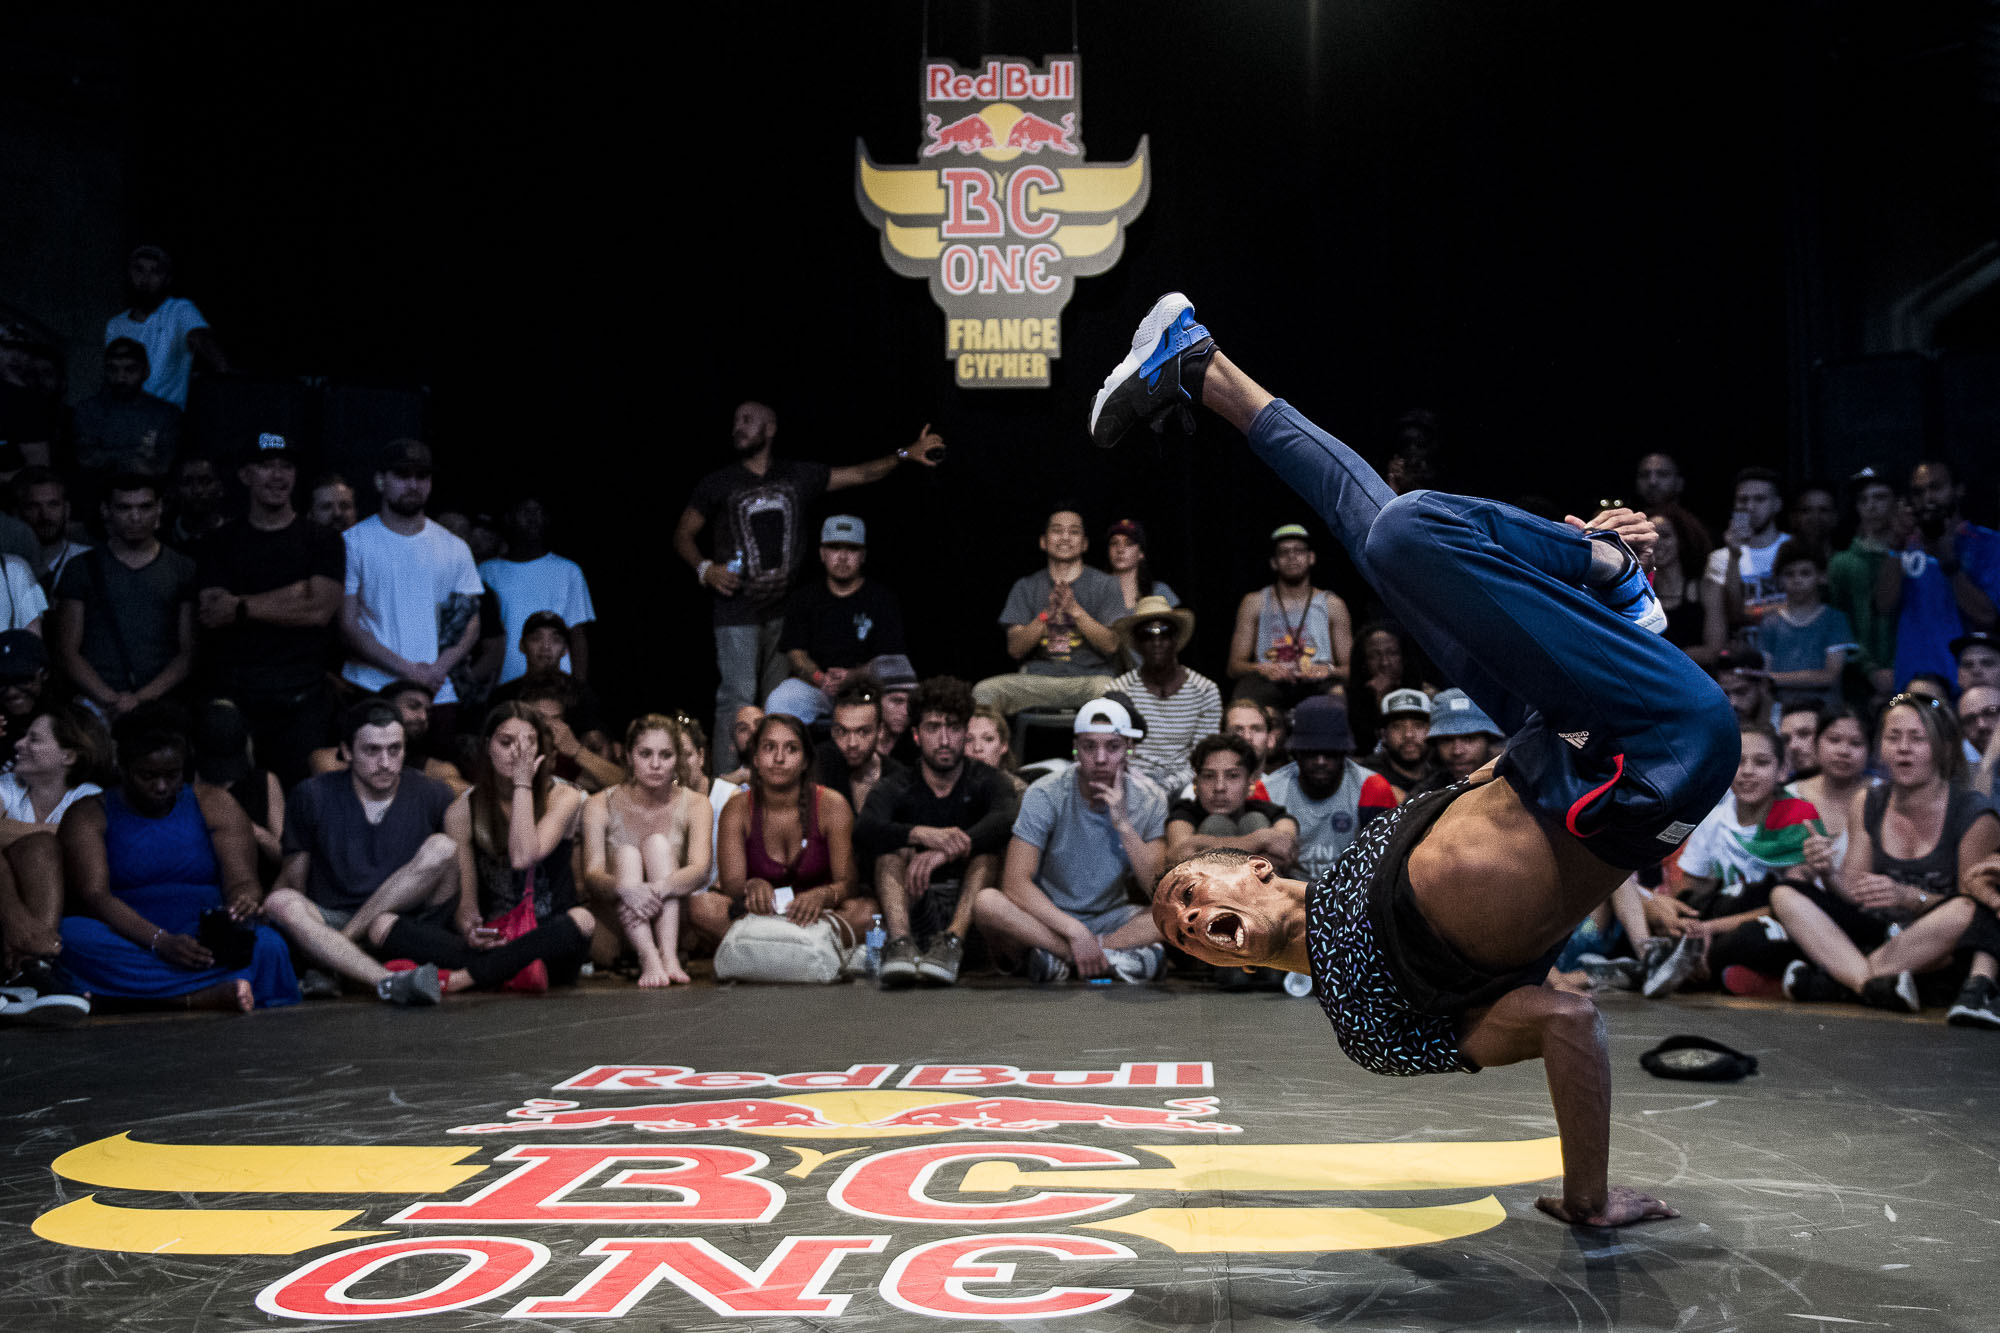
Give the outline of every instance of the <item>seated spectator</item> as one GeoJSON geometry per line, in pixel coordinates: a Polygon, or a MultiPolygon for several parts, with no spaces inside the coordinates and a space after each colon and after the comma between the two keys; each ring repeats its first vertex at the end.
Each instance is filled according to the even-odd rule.
{"type": "Polygon", "coordinates": [[[460,900],[459,847],[444,831],[445,815],[454,802],[452,788],[407,768],[404,714],[388,700],[373,697],[349,709],[344,719],[342,748],[350,767],[309,778],[289,793],[283,835],[284,866],[264,908],[268,916],[306,958],[337,975],[367,986],[381,999],[398,1004],[436,1004],[440,985],[435,966],[392,974],[366,952],[361,943],[383,914],[416,912],[432,925],[450,923],[460,900]]]}
{"type": "Polygon", "coordinates": [[[589,679],[588,641],[585,626],[596,618],[587,583],[578,564],[549,550],[547,510],[539,499],[531,496],[517,501],[505,516],[507,540],[505,554],[478,564],[480,579],[498,596],[507,652],[498,677],[500,685],[522,676],[528,668],[519,643],[530,615],[553,611],[568,627],[568,655],[559,668],[580,682],[589,679]]]}
{"type": "Polygon", "coordinates": [[[865,673],[879,688],[881,728],[877,741],[878,753],[906,769],[914,768],[919,761],[916,742],[912,730],[911,702],[919,683],[909,659],[901,654],[890,654],[871,659],[865,673]]]}
{"type": "Polygon", "coordinates": [[[341,625],[349,653],[343,676],[364,689],[380,691],[393,680],[412,680],[432,689],[439,734],[453,733],[457,695],[449,677],[478,641],[478,605],[484,588],[465,543],[424,516],[434,476],[431,450],[419,440],[396,440],[385,449],[375,483],[383,499],[379,512],[346,531],[346,576],[341,625]]]}
{"type": "Polygon", "coordinates": [[[966,757],[965,733],[974,708],[969,685],[955,677],[937,677],[920,683],[914,706],[920,763],[875,786],[856,821],[855,843],[875,859],[874,881],[888,939],[881,956],[879,975],[883,988],[905,987],[920,980],[936,985],[954,985],[978,894],[998,883],[999,856],[1006,847],[1018,807],[1011,786],[999,772],[966,757]]]}
{"type": "Polygon", "coordinates": [[[1975,684],[1962,689],[1956,707],[1956,716],[1962,731],[1964,753],[1972,771],[1969,783],[1984,795],[1991,795],[1991,774],[1996,756],[2000,755],[2000,687],[1975,684]]]}
{"type": "Polygon", "coordinates": [[[1907,692],[1923,695],[1950,706],[1955,692],[1951,682],[1942,672],[1921,672],[1911,678],[1908,684],[1907,692]]]}
{"type": "Polygon", "coordinates": [[[658,988],[691,981],[679,959],[679,932],[683,899],[708,885],[713,867],[713,811],[698,784],[697,747],[677,720],[655,713],[636,718],[627,730],[625,749],[630,778],[589,798],[582,814],[583,889],[601,929],[608,939],[628,941],[640,964],[639,987],[658,988]]]}
{"type": "MultiPolygon", "coordinates": [[[[455,796],[471,786],[454,763],[425,753],[434,729],[431,691],[427,685],[416,681],[392,681],[375,698],[385,701],[397,711],[402,727],[401,761],[409,769],[446,786],[455,796]]],[[[310,767],[315,776],[346,771],[352,762],[349,747],[344,744],[314,751],[310,758],[310,767]]]]}
{"type": "Polygon", "coordinates": [[[1298,824],[1280,805],[1250,797],[1250,779],[1259,759],[1250,742],[1232,735],[1209,735],[1193,749],[1196,798],[1171,802],[1166,825],[1166,865],[1171,866],[1199,853],[1220,848],[1231,848],[1266,857],[1283,873],[1293,865],[1298,843],[1298,824]]]}
{"type": "Polygon", "coordinates": [[[197,362],[207,371],[226,374],[232,367],[197,307],[186,298],[169,295],[173,281],[173,264],[167,252],[157,245],[142,245],[132,250],[127,267],[128,308],[108,319],[104,335],[107,345],[124,337],[139,342],[144,349],[150,370],[144,390],[178,408],[185,408],[191,374],[197,362]]]}
{"type": "Polygon", "coordinates": [[[15,748],[12,764],[0,776],[0,816],[15,823],[54,829],[76,801],[103,791],[93,778],[105,771],[111,759],[109,741],[93,718],[65,709],[39,708],[15,748]]]}
{"type": "Polygon", "coordinates": [[[772,713],[760,721],[752,739],[752,772],[749,787],[731,798],[722,810],[717,837],[719,888],[689,898],[689,919],[706,938],[720,940],[734,919],[748,913],[784,916],[799,926],[811,925],[827,912],[840,916],[859,940],[877,910],[874,898],[858,893],[852,846],[853,812],[845,798],[814,781],[813,753],[803,724],[788,714],[772,713]]]}
{"type": "Polygon", "coordinates": [[[1822,714],[1831,711],[1831,707],[1812,697],[1794,697],[1791,701],[1780,705],[1777,730],[1781,741],[1781,769],[1787,782],[1805,774],[1814,766],[1814,744],[1822,714]]]}
{"type": "Polygon", "coordinates": [[[450,927],[385,911],[367,929],[372,945],[387,954],[449,969],[439,981],[444,993],[508,985],[533,990],[573,982],[589,957],[595,919],[589,908],[578,904],[572,856],[584,796],[573,786],[553,777],[546,759],[552,754],[547,729],[535,711],[518,702],[490,709],[483,730],[484,750],[474,786],[455,800],[445,816],[445,831],[456,846],[457,889],[455,914],[450,927]],[[536,927],[508,940],[493,924],[525,902],[531,903],[536,927]],[[542,963],[535,980],[522,985],[517,974],[542,963]]]}
{"type": "Polygon", "coordinates": [[[1427,739],[1435,762],[1431,773],[1407,792],[1407,800],[1466,779],[1501,755],[1506,742],[1496,723],[1461,690],[1454,688],[1441,691],[1433,700],[1427,739]]]}
{"type": "Polygon", "coordinates": [[[1981,895],[1960,892],[1974,868],[2000,850],[2000,814],[1967,787],[1958,731],[1948,708],[1924,697],[1902,694],[1892,699],[1878,723],[1878,748],[1889,774],[1887,784],[1855,794],[1847,816],[1848,846],[1832,886],[1783,886],[1773,892],[1772,910],[1803,954],[1784,974],[1784,994],[1797,1001],[1858,998],[1877,1007],[1916,1013],[1922,1006],[1914,975],[1948,963],[1961,944],[1980,951],[1960,1003],[1991,1009],[1995,972],[1995,918],[1981,895]]]}
{"type": "Polygon", "coordinates": [[[560,685],[540,684],[522,691],[517,701],[533,709],[544,721],[551,732],[552,752],[555,776],[578,785],[587,793],[609,789],[625,781],[627,774],[625,769],[579,737],[567,721],[567,702],[571,696],[560,685]]]}
{"type": "Polygon", "coordinates": [[[1896,559],[1883,561],[1874,590],[1878,611],[1896,617],[1895,682],[1902,689],[1919,673],[1936,672],[1952,682],[1956,668],[1950,643],[1974,630],[1994,630],[2000,598],[2000,533],[1972,524],[1959,515],[1963,489],[1950,465],[1940,461],[1919,462],[1910,475],[1907,509],[1900,509],[1889,542],[1896,559]]]}
{"type": "Polygon", "coordinates": [[[1348,678],[1353,638],[1348,606],[1334,593],[1312,587],[1311,572],[1317,559],[1304,526],[1288,523],[1272,530],[1270,564],[1275,576],[1273,584],[1243,597],[1237,612],[1227,670],[1237,696],[1286,709],[1306,697],[1340,687],[1348,678]]]}
{"type": "Polygon", "coordinates": [[[143,346],[133,338],[115,338],[104,347],[102,389],[77,404],[74,419],[74,456],[78,469],[101,478],[121,472],[134,471],[157,476],[166,473],[176,459],[183,416],[179,407],[144,390],[151,369],[143,346]]]}
{"type": "Polygon", "coordinates": [[[1954,639],[1948,647],[1955,663],[1958,688],[1962,690],[1971,686],[2000,686],[2000,634],[1985,630],[1976,630],[1954,639]]]}
{"type": "Polygon", "coordinates": [[[1299,830],[1298,867],[1309,884],[1331,869],[1365,824],[1399,803],[1388,779],[1368,771],[1350,757],[1355,743],[1344,704],[1337,698],[1313,695],[1293,710],[1293,727],[1288,742],[1291,761],[1267,775],[1264,783],[1270,799],[1296,820],[1299,830]]]}
{"type": "Polygon", "coordinates": [[[1356,742],[1364,754],[1376,745],[1382,699],[1398,689],[1416,689],[1428,695],[1436,691],[1422,679],[1422,667],[1411,644],[1399,626],[1389,622],[1373,622],[1357,632],[1355,638],[1355,660],[1360,664],[1347,691],[1347,707],[1356,742]]]}
{"type": "Polygon", "coordinates": [[[1045,567],[1014,582],[1000,616],[1009,657],[1024,664],[1014,673],[986,678],[975,685],[975,702],[995,707],[1010,718],[1024,709],[1073,709],[1111,688],[1111,666],[1119,644],[1112,626],[1125,612],[1119,581],[1082,563],[1089,545],[1080,513],[1060,508],[1048,516],[1039,544],[1046,558],[1045,567]]]}
{"type": "MultiPolygon", "coordinates": [[[[719,871],[713,851],[716,836],[719,832],[721,812],[728,802],[743,786],[709,774],[710,762],[706,736],[701,723],[683,709],[673,715],[692,753],[684,751],[677,767],[678,781],[690,790],[705,792],[712,811],[711,836],[711,868],[704,888],[713,889],[719,881],[719,871]]],[[[749,733],[738,752],[749,754],[749,733]]]]}
{"type": "Polygon", "coordinates": [[[343,534],[356,523],[358,516],[355,494],[351,485],[340,474],[330,473],[319,477],[312,485],[306,517],[314,524],[338,535],[343,534]]]}
{"type": "Polygon", "coordinates": [[[1162,596],[1142,597],[1136,610],[1113,625],[1128,654],[1138,659],[1140,666],[1115,678],[1113,688],[1131,697],[1145,719],[1145,737],[1129,749],[1129,764],[1168,793],[1178,793],[1195,778],[1190,756],[1196,742],[1221,730],[1221,694],[1214,681],[1182,664],[1180,657],[1191,638],[1196,618],[1191,610],[1170,606],[1162,596]]]}
{"type": "Polygon", "coordinates": [[[1709,665],[1712,656],[1705,647],[1705,615],[1699,592],[1707,554],[1706,545],[1698,547],[1680,539],[1681,525],[1692,522],[1676,509],[1658,508],[1648,512],[1657,534],[1652,556],[1655,592],[1668,619],[1664,636],[1702,666],[1709,665]]]}
{"type": "Polygon", "coordinates": [[[1029,978],[1042,983],[1110,976],[1129,983],[1158,977],[1164,961],[1164,944],[1142,900],[1149,895],[1163,868],[1167,796],[1151,780],[1127,768],[1128,744],[1142,735],[1124,706],[1103,698],[1085,701],[1074,723],[1077,763],[1033,783],[1021,800],[1005,859],[1000,887],[981,890],[974,902],[975,921],[995,949],[1024,953],[1029,978]]]}
{"type": "Polygon", "coordinates": [[[199,783],[227,791],[247,816],[259,856],[260,872],[267,864],[274,872],[282,866],[285,791],[276,774],[255,764],[251,756],[252,732],[244,712],[228,699],[211,700],[196,713],[191,737],[193,766],[199,783]]]}
{"type": "MultiPolygon", "coordinates": [[[[1181,606],[1181,600],[1172,588],[1153,574],[1147,554],[1148,541],[1143,526],[1134,519],[1123,519],[1111,524],[1106,537],[1106,560],[1110,573],[1119,583],[1123,604],[1127,614],[1135,610],[1141,597],[1160,597],[1173,607],[1181,606]]],[[[1136,658],[1130,665],[1138,665],[1136,658]]]]}
{"type": "Polygon", "coordinates": [[[51,645],[57,665],[85,698],[105,716],[116,719],[144,703],[166,698],[186,681],[193,662],[197,566],[186,556],[163,545],[157,535],[161,514],[158,484],[150,478],[127,474],[111,479],[102,509],[108,541],[68,562],[58,584],[55,632],[51,645]]]}
{"type": "Polygon", "coordinates": [[[1004,716],[996,709],[981,705],[974,708],[966,729],[965,755],[967,759],[985,764],[1003,775],[1012,789],[1017,800],[1028,784],[1018,774],[1011,750],[1010,728],[1004,716]]]}
{"type": "Polygon", "coordinates": [[[12,762],[16,747],[36,714],[44,708],[55,704],[58,693],[51,684],[48,671],[48,655],[42,639],[27,631],[0,631],[0,724],[4,724],[4,734],[0,734],[0,765],[12,762]]]}
{"type": "Polygon", "coordinates": [[[337,620],[345,581],[345,545],[340,539],[300,518],[291,504],[297,474],[294,448],[285,436],[264,432],[236,474],[249,493],[247,514],[218,528],[196,548],[197,618],[204,631],[204,664],[211,692],[232,699],[249,722],[260,757],[288,788],[310,775],[310,753],[330,741],[337,726],[337,704],[325,667],[338,648],[337,620]]]}
{"type": "Polygon", "coordinates": [[[834,702],[831,726],[831,741],[817,746],[815,770],[825,786],[845,799],[853,811],[862,808],[877,785],[886,778],[898,777],[908,770],[902,763],[883,754],[879,742],[883,730],[880,686],[871,677],[865,674],[849,677],[834,702]]]}
{"type": "Polygon", "coordinates": [[[727,773],[717,775],[716,780],[740,788],[747,785],[749,778],[748,756],[751,752],[751,739],[766,713],[757,704],[747,704],[736,708],[731,721],[730,753],[742,757],[743,761],[739,767],[727,773]]]}
{"type": "Polygon", "coordinates": [[[1768,468],[1753,466],[1738,471],[1734,487],[1734,511],[1720,546],[1710,555],[1701,589],[1704,612],[1704,647],[1711,657],[1733,644],[1758,649],[1758,628],[1763,618],[1783,602],[1776,575],[1775,556],[1787,536],[1777,525],[1784,508],[1780,475],[1768,468]]]}
{"type": "Polygon", "coordinates": [[[1718,654],[1713,669],[1715,678],[1741,722],[1774,727],[1779,716],[1770,677],[1763,654],[1755,649],[1726,649],[1718,654]]]}
{"type": "Polygon", "coordinates": [[[1834,866],[1836,876],[1847,849],[1847,816],[1856,796],[1879,781],[1868,772],[1869,749],[1868,722],[1864,715],[1848,704],[1819,716],[1812,744],[1810,772],[1794,780],[1783,793],[1810,802],[1818,813],[1821,828],[1808,836],[1805,849],[1809,862],[1834,866]]]}
{"type": "Polygon", "coordinates": [[[166,539],[175,549],[191,550],[205,537],[226,522],[222,509],[225,492],[216,464],[206,457],[185,457],[178,460],[169,472],[166,496],[166,539]]]}
{"type": "Polygon", "coordinates": [[[1859,650],[1845,615],[1820,601],[1824,563],[1817,549],[1794,537],[1781,545],[1772,563],[1785,600],[1760,621],[1759,641],[1781,706],[1792,701],[1831,707],[1841,701],[1841,679],[1849,654],[1859,650]]]}
{"type": "Polygon", "coordinates": [[[1895,532],[1899,499],[1893,485],[1872,467],[1864,467],[1849,479],[1847,488],[1857,527],[1849,547],[1830,556],[1827,565],[1827,603],[1848,617],[1859,644],[1857,661],[1878,695],[1887,695],[1893,684],[1896,615],[1881,613],[1876,604],[1875,587],[1882,563],[1888,559],[1895,532]]]}
{"type": "MultiPolygon", "coordinates": [[[[1731,789],[1690,835],[1679,856],[1684,879],[1675,895],[1694,909],[1697,919],[1685,922],[1679,944],[1650,970],[1643,989],[1648,998],[1669,994],[1694,981],[1713,978],[1729,986],[1733,979],[1723,974],[1738,963],[1755,973],[1789,960],[1789,950],[1782,950],[1782,933],[1766,930],[1762,921],[1771,915],[1772,883],[1811,885],[1834,871],[1830,854],[1818,849],[1809,861],[1805,850],[1809,836],[1825,832],[1815,808],[1806,800],[1781,794],[1782,741],[1767,724],[1744,722],[1740,724],[1741,754],[1731,789]]],[[[1762,989],[1747,975],[1733,990],[1750,994],[1762,989]]]]}
{"type": "Polygon", "coordinates": [[[37,553],[31,562],[40,576],[44,590],[52,596],[67,565],[92,547],[82,539],[81,527],[74,523],[66,485],[50,468],[31,466],[16,474],[11,484],[17,512],[35,540],[37,553]]]}
{"type": "Polygon", "coordinates": [[[789,595],[778,649],[786,655],[791,676],[771,691],[766,710],[788,712],[810,725],[823,720],[845,680],[878,656],[907,653],[899,601],[888,587],[864,577],[866,527],[860,518],[837,514],[822,525],[819,554],[825,577],[805,580],[789,595]]]}
{"type": "Polygon", "coordinates": [[[63,864],[55,833],[64,815],[77,801],[102,791],[94,779],[109,770],[110,743],[92,717],[80,711],[38,709],[16,749],[12,767],[0,777],[0,901],[0,942],[6,953],[0,969],[8,987],[34,993],[26,1003],[37,1020],[69,1020],[88,1012],[88,1001],[74,993],[56,966],[64,899],[63,864]]]}
{"type": "Polygon", "coordinates": [[[1386,778],[1398,792],[1407,794],[1430,775],[1432,767],[1427,743],[1432,719],[1432,702],[1420,689],[1391,690],[1382,700],[1376,749],[1357,762],[1365,768],[1386,778]]]}
{"type": "Polygon", "coordinates": [[[143,714],[119,736],[125,772],[118,789],[78,801],[62,821],[59,835],[68,871],[68,889],[79,912],[61,920],[61,966],[84,990],[100,999],[242,1011],[295,1003],[300,994],[285,941],[268,926],[251,924],[262,904],[253,842],[244,813],[223,791],[190,787],[185,779],[189,756],[187,738],[162,715],[143,714]],[[218,960],[216,935],[203,924],[213,912],[227,918],[222,931],[243,954],[218,960]]]}
{"type": "MultiPolygon", "coordinates": [[[[1223,729],[1226,734],[1245,740],[1256,754],[1256,763],[1251,771],[1248,798],[1256,800],[1269,800],[1263,777],[1271,756],[1274,733],[1271,718],[1275,710],[1254,700],[1239,697],[1229,702],[1223,713],[1223,729]]],[[[1181,792],[1184,798],[1192,799],[1192,791],[1181,792]]]]}

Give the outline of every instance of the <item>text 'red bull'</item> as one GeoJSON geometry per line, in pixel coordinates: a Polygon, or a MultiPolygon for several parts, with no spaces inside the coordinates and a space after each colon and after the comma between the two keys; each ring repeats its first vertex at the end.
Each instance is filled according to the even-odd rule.
{"type": "Polygon", "coordinates": [[[1068,1125],[1206,1133],[1238,1133],[1240,1126],[1196,1118],[1216,1115],[1217,1097],[1171,1099],[1159,1107],[1017,1098],[994,1098],[936,1103],[914,1107],[879,1119],[845,1126],[827,1120],[809,1108],[778,1100],[748,1099],[583,1109],[575,1102],[535,1098],[508,1113],[508,1121],[456,1127],[449,1133],[472,1134],[623,1127],[651,1133],[686,1133],[725,1130],[852,1128],[861,1132],[904,1128],[1037,1132],[1068,1125]]]}

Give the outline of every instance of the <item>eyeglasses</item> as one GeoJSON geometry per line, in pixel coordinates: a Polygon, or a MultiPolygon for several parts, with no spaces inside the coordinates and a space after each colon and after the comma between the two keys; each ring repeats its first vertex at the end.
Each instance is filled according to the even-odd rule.
{"type": "Polygon", "coordinates": [[[1983,720],[2000,720],[2000,703],[1973,710],[1968,713],[1962,713],[1961,718],[1977,718],[1983,720]]]}

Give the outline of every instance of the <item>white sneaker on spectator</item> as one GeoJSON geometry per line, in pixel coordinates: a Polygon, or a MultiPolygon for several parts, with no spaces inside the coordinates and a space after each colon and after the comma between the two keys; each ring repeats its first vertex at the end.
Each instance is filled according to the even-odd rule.
{"type": "Polygon", "coordinates": [[[1071,975],[1071,966],[1069,962],[1046,950],[1036,948],[1029,951],[1026,962],[1026,973],[1031,980],[1039,984],[1049,984],[1067,981],[1071,975]]]}
{"type": "Polygon", "coordinates": [[[1644,998],[1654,998],[1673,993],[1699,970],[1705,956],[1705,938],[1692,935],[1682,937],[1673,949],[1648,975],[1641,989],[1644,998]]]}
{"type": "Polygon", "coordinates": [[[1134,983],[1153,980],[1159,975],[1164,963],[1164,945],[1158,943],[1134,949],[1106,949],[1105,954],[1112,967],[1114,976],[1121,982],[1134,983]]]}

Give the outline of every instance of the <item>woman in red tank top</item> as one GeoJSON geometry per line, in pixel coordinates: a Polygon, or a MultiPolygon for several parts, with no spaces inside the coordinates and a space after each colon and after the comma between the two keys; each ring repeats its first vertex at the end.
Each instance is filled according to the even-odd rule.
{"type": "Polygon", "coordinates": [[[750,743],[750,783],[724,805],[716,838],[719,883],[716,890],[693,896],[689,904],[690,916],[699,932],[714,939],[726,932],[730,920],[746,913],[781,914],[799,925],[810,924],[826,912],[835,912],[864,933],[877,906],[872,898],[858,895],[852,853],[853,811],[844,797],[813,782],[813,751],[804,725],[788,714],[774,713],[760,721],[750,743]],[[791,903],[780,911],[775,899],[779,888],[792,890],[791,903]]]}

